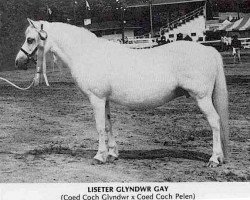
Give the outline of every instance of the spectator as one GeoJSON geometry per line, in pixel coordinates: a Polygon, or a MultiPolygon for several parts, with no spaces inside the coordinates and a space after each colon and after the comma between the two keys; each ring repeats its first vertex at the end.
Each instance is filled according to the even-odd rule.
{"type": "Polygon", "coordinates": [[[161,37],[161,41],[165,42],[166,40],[166,39],[165,35],[162,35],[161,37]]]}
{"type": "Polygon", "coordinates": [[[184,39],[186,41],[193,41],[191,37],[188,35],[186,35],[184,39]]]}
{"type": "Polygon", "coordinates": [[[221,51],[225,51],[226,50],[226,46],[225,39],[226,36],[222,36],[221,39],[221,51]]]}
{"type": "Polygon", "coordinates": [[[126,35],[124,38],[124,44],[127,44],[128,42],[128,37],[126,35]]]}
{"type": "Polygon", "coordinates": [[[231,45],[231,37],[224,36],[223,38],[222,36],[222,41],[224,45],[223,44],[224,49],[221,50],[226,51],[228,50],[230,45],[231,45]]]}
{"type": "Polygon", "coordinates": [[[183,35],[184,34],[180,33],[178,34],[177,35],[177,40],[176,38],[177,41],[182,40],[183,40],[183,35]]]}
{"type": "Polygon", "coordinates": [[[161,35],[161,37],[159,41],[158,40],[158,45],[163,45],[167,43],[166,40],[166,39],[165,35],[161,35]]]}
{"type": "Polygon", "coordinates": [[[242,46],[241,43],[241,41],[239,40],[237,35],[233,36],[233,39],[231,44],[233,51],[233,53],[232,53],[234,57],[234,63],[236,63],[237,58],[239,63],[240,62],[241,62],[240,50],[242,46]]]}

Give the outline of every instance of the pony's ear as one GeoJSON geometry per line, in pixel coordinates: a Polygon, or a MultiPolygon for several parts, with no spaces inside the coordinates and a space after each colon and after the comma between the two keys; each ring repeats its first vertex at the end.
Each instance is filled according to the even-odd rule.
{"type": "Polygon", "coordinates": [[[37,28],[36,23],[36,22],[28,18],[27,19],[31,27],[32,26],[33,28],[37,28]]]}

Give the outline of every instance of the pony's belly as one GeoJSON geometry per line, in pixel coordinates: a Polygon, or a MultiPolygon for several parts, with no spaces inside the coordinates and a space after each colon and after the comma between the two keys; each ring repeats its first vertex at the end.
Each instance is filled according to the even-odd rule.
{"type": "Polygon", "coordinates": [[[137,91],[126,93],[113,93],[109,96],[109,100],[113,101],[113,102],[132,108],[154,108],[162,105],[169,101],[170,101],[176,97],[174,90],[166,92],[167,91],[161,91],[149,92],[145,91],[143,92],[137,91]]]}

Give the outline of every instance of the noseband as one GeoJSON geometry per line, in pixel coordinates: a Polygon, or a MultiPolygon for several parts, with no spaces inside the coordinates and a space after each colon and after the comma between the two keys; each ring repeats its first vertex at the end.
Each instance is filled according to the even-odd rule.
{"type": "Polygon", "coordinates": [[[25,50],[22,48],[20,49],[27,57],[28,58],[27,63],[30,61],[33,61],[36,65],[36,59],[35,61],[34,56],[38,49],[38,47],[37,47],[30,53],[29,53],[25,50]]]}

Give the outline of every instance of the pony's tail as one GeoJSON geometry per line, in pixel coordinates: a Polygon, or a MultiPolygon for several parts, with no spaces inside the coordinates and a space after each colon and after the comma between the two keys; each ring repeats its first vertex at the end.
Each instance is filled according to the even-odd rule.
{"type": "Polygon", "coordinates": [[[218,72],[216,77],[214,89],[213,94],[213,102],[216,110],[219,115],[220,119],[220,134],[222,146],[223,153],[226,161],[228,158],[228,154],[229,146],[228,148],[229,138],[229,128],[228,103],[228,95],[226,82],[225,75],[223,67],[223,61],[221,56],[218,51],[216,57],[218,68],[218,72]]]}

